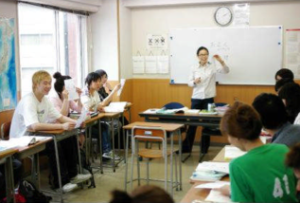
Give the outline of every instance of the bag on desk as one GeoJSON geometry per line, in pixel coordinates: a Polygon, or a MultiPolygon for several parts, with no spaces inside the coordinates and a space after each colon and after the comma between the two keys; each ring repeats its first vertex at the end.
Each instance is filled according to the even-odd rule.
{"type": "Polygon", "coordinates": [[[52,199],[52,197],[47,196],[40,192],[35,186],[32,182],[26,180],[22,180],[20,181],[19,190],[19,194],[21,194],[25,198],[27,203],[38,203],[42,202],[45,203],[49,203],[52,199]]]}

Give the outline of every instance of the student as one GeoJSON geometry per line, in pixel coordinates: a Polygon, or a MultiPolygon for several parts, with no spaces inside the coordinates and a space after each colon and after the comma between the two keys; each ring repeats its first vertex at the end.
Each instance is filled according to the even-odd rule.
{"type": "Polygon", "coordinates": [[[112,198],[110,202],[111,203],[174,203],[174,201],[172,198],[166,191],[159,187],[151,185],[145,185],[137,188],[133,191],[130,195],[125,192],[117,190],[112,191],[112,198]]]}
{"type": "MultiPolygon", "coordinates": [[[[297,190],[298,194],[300,194],[300,143],[298,143],[292,147],[286,157],[286,158],[285,162],[287,166],[293,168],[295,176],[296,176],[297,180],[297,190]]],[[[299,197],[299,195],[297,196],[299,197]]]]}
{"type": "MultiPolygon", "coordinates": [[[[193,88],[193,91],[191,101],[191,109],[207,109],[209,103],[214,103],[214,98],[216,95],[216,73],[225,73],[223,74],[229,73],[229,69],[223,60],[219,55],[214,55],[213,58],[219,62],[222,66],[215,66],[215,64],[208,61],[209,53],[208,49],[202,46],[197,50],[196,54],[198,58],[199,63],[191,67],[191,69],[188,81],[188,85],[193,88]]],[[[195,135],[197,127],[195,126],[189,126],[187,134],[187,138],[183,141],[183,145],[182,152],[184,153],[188,153],[192,151],[195,135]]]]}
{"type": "MultiPolygon", "coordinates": [[[[116,91],[120,89],[120,84],[119,84],[113,89],[112,89],[110,84],[107,81],[108,77],[107,73],[103,70],[101,69],[94,71],[101,76],[100,77],[104,84],[102,86],[99,90],[98,93],[100,97],[100,101],[104,103],[102,104],[106,106],[112,101],[113,97],[113,96],[116,92],[116,91]]],[[[113,122],[113,125],[115,129],[122,129],[122,117],[120,117],[119,122],[113,122]]],[[[123,130],[120,130],[120,133],[121,143],[119,144],[123,143],[122,140],[124,136],[123,135],[123,130]]],[[[124,125],[126,125],[129,123],[125,116],[124,119],[124,125]]],[[[111,126],[111,123],[108,124],[111,126]]],[[[116,140],[117,142],[117,139],[116,140]]]]}
{"type": "MultiPolygon", "coordinates": [[[[104,79],[101,79],[100,75],[94,72],[92,72],[87,75],[85,82],[86,86],[81,97],[81,101],[84,107],[87,111],[98,111],[103,112],[103,108],[106,104],[106,101],[101,103],[99,95],[97,91],[102,87],[104,83],[104,79]]],[[[109,136],[109,129],[107,125],[103,123],[101,123],[102,141],[102,147],[103,153],[102,157],[110,159],[114,158],[113,157],[113,152],[111,148],[111,144],[109,136]]],[[[99,135],[98,129],[94,126],[92,129],[92,135],[93,137],[98,139],[99,135]]],[[[121,159],[116,155],[114,155],[115,159],[121,159]]],[[[113,90],[116,91],[118,90],[113,90]]]]}
{"type": "Polygon", "coordinates": [[[277,96],[279,92],[284,85],[290,83],[295,83],[294,80],[293,80],[286,78],[287,79],[282,79],[277,81],[275,85],[275,90],[277,94],[277,96]]]}
{"type": "Polygon", "coordinates": [[[222,134],[227,135],[230,143],[243,151],[248,152],[244,155],[234,159],[230,162],[230,189],[224,186],[221,190],[223,194],[230,195],[232,202],[297,202],[295,191],[295,180],[293,171],[284,165],[285,156],[288,151],[288,147],[278,144],[263,144],[259,137],[262,127],[259,115],[251,106],[237,102],[223,115],[220,126],[222,134]]]}
{"type": "Polygon", "coordinates": [[[282,79],[287,79],[294,80],[294,75],[292,71],[289,69],[283,68],[279,70],[278,70],[275,75],[275,80],[278,81],[282,79]]]}
{"type": "MultiPolygon", "coordinates": [[[[56,130],[61,129],[66,130],[70,130],[74,129],[75,123],[76,121],[60,114],[46,96],[50,92],[51,86],[51,77],[49,73],[41,70],[36,72],[32,77],[32,92],[26,95],[20,100],[14,113],[10,130],[10,134],[12,138],[21,137],[26,134],[27,130],[39,131],[40,130],[56,130]],[[58,123],[47,123],[54,120],[58,123]]],[[[73,154],[71,152],[70,157],[66,157],[61,148],[62,141],[58,143],[60,159],[63,190],[65,193],[75,189],[78,186],[75,184],[87,180],[92,176],[89,174],[85,175],[77,173],[77,164],[76,157],[77,153],[73,154]]],[[[53,175],[53,186],[57,188],[58,186],[56,163],[56,161],[53,142],[49,142],[46,147],[48,156],[49,156],[50,170],[53,175]]],[[[67,141],[65,147],[72,146],[67,141]]],[[[73,146],[77,146],[76,142],[73,146]]]]}
{"type": "MultiPolygon", "coordinates": [[[[62,76],[60,72],[56,72],[53,76],[56,80],[54,84],[55,93],[50,97],[50,99],[54,105],[57,110],[64,116],[69,116],[69,115],[71,111],[75,111],[79,113],[81,113],[82,105],[80,98],[82,91],[80,88],[76,88],[76,92],[78,93],[79,99],[75,101],[71,100],[69,100],[69,94],[68,90],[65,89],[65,80],[71,79],[71,77],[69,76],[62,76]]],[[[83,134],[80,134],[79,141],[81,146],[83,146],[84,140],[85,139],[83,134]]]]}
{"type": "Polygon", "coordinates": [[[272,143],[277,143],[284,144],[288,146],[291,146],[300,141],[300,125],[292,125],[288,120],[288,116],[284,105],[281,99],[277,96],[273,94],[263,93],[256,97],[252,105],[260,115],[263,127],[272,137],[272,143]]]}
{"type": "Polygon", "coordinates": [[[282,100],[286,108],[288,115],[288,119],[290,123],[299,124],[300,124],[300,86],[296,83],[287,83],[281,88],[278,94],[278,95],[282,100]]]}

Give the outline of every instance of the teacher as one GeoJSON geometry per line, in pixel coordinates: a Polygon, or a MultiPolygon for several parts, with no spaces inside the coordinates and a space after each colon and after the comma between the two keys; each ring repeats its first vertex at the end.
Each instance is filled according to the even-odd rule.
{"type": "MultiPolygon", "coordinates": [[[[200,64],[196,64],[191,67],[190,75],[189,76],[188,85],[193,88],[193,91],[191,101],[191,109],[207,109],[209,103],[214,103],[214,98],[216,95],[216,73],[221,73],[225,74],[229,72],[229,68],[228,67],[223,60],[219,55],[214,55],[212,60],[216,60],[222,65],[220,66],[215,64],[208,61],[209,55],[209,50],[205,47],[201,46],[197,51],[197,56],[200,64]]],[[[182,147],[182,153],[191,153],[193,145],[196,131],[197,127],[195,126],[190,126],[187,133],[187,137],[184,141],[182,147]]]]}

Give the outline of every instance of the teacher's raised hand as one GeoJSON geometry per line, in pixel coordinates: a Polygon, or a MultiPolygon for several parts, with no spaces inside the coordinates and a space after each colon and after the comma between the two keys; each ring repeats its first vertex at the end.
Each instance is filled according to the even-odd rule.
{"type": "Polygon", "coordinates": [[[223,65],[225,64],[225,63],[222,58],[218,55],[217,54],[212,57],[214,58],[218,61],[223,65]]]}

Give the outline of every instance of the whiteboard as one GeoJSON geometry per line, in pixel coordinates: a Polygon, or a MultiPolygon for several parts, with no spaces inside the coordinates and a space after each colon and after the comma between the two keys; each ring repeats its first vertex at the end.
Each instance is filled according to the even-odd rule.
{"type": "Polygon", "coordinates": [[[221,84],[234,84],[257,85],[274,85],[275,81],[274,78],[275,74],[282,66],[282,26],[265,26],[263,27],[247,27],[225,28],[196,28],[174,29],[170,31],[170,84],[187,84],[191,66],[198,63],[198,59],[196,55],[197,49],[201,46],[207,47],[209,51],[209,61],[217,65],[221,65],[211,57],[215,54],[219,54],[231,70],[228,74],[216,74],[217,81],[221,84]]]}

